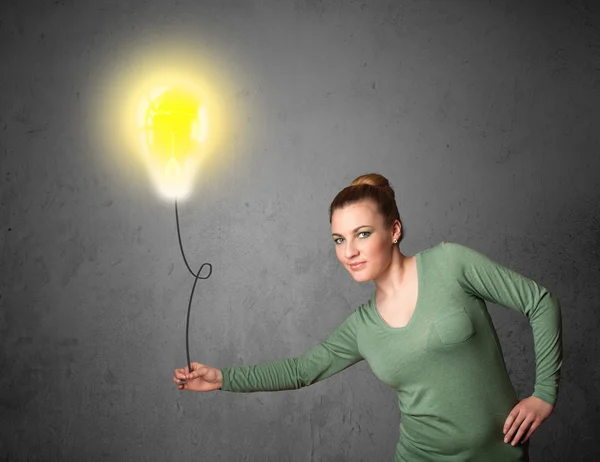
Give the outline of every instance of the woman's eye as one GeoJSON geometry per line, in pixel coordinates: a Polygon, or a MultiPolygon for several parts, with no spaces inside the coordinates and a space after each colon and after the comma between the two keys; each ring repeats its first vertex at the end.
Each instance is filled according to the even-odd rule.
{"type": "MultiPolygon", "coordinates": [[[[365,238],[366,237],[368,237],[372,234],[371,233],[370,231],[360,231],[362,232],[358,233],[359,237],[362,234],[366,234],[365,238]]],[[[337,244],[341,244],[341,242],[338,242],[345,238],[341,237],[337,237],[339,238],[332,240],[337,244]]]]}
{"type": "MultiPolygon", "coordinates": [[[[368,232],[364,231],[365,232],[360,232],[359,231],[358,236],[365,235],[364,237],[368,237],[371,233],[372,232],[368,232]]],[[[344,238],[338,238],[334,239],[335,244],[340,244],[343,239],[344,238]]]]}

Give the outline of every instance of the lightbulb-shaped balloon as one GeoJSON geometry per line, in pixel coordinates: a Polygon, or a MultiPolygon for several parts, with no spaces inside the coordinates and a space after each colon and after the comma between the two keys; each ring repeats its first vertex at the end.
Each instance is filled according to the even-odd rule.
{"type": "Polygon", "coordinates": [[[143,138],[143,144],[151,174],[162,193],[170,198],[182,197],[190,187],[195,158],[200,154],[200,146],[206,139],[207,117],[198,93],[181,85],[177,86],[163,87],[155,89],[140,106],[139,114],[142,118],[143,138]]]}

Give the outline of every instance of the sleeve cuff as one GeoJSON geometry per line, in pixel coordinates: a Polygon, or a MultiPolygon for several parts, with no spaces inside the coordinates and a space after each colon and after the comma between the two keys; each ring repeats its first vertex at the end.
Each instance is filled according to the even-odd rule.
{"type": "Polygon", "coordinates": [[[532,395],[544,401],[553,406],[556,404],[557,399],[557,395],[555,394],[553,395],[548,393],[537,391],[535,391],[532,395]]]}
{"type": "Polygon", "coordinates": [[[222,384],[220,389],[218,390],[223,391],[230,391],[230,383],[229,368],[221,368],[222,378],[222,384]]]}

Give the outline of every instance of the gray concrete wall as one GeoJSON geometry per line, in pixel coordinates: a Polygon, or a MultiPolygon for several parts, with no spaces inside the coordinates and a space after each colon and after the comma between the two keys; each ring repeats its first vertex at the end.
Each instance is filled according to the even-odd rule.
{"type": "MultiPolygon", "coordinates": [[[[185,317],[192,280],[179,254],[173,204],[159,198],[117,126],[128,87],[170,53],[194,66],[208,63],[218,79],[224,119],[222,143],[180,210],[184,246],[194,268],[207,261],[214,266],[211,278],[198,284],[190,329],[192,359],[217,367],[247,365],[301,354],[320,341],[371,293],[373,284],[356,284],[336,260],[326,211],[335,194],[355,177],[366,172],[383,172],[395,187],[407,234],[401,248],[407,256],[445,240],[467,244],[546,286],[561,299],[564,318],[564,366],[559,401],[551,418],[532,437],[532,461],[597,460],[600,413],[599,180],[600,26],[598,3],[439,1],[435,2],[231,1],[10,1],[0,5],[0,459],[11,460],[391,461],[398,434],[398,412],[394,392],[376,380],[364,362],[318,384],[299,391],[247,394],[178,392],[172,381],[173,368],[185,365],[185,317]]],[[[518,312],[491,305],[512,379],[521,398],[532,392],[534,369],[531,329],[518,312]]]]}

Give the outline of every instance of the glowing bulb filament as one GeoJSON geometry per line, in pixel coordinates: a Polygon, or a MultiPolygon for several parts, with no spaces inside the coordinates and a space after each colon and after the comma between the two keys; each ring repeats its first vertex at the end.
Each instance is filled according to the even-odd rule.
{"type": "Polygon", "coordinates": [[[179,163],[173,156],[167,163],[165,170],[166,175],[168,180],[171,181],[175,180],[179,178],[181,174],[181,171],[179,163]]]}

